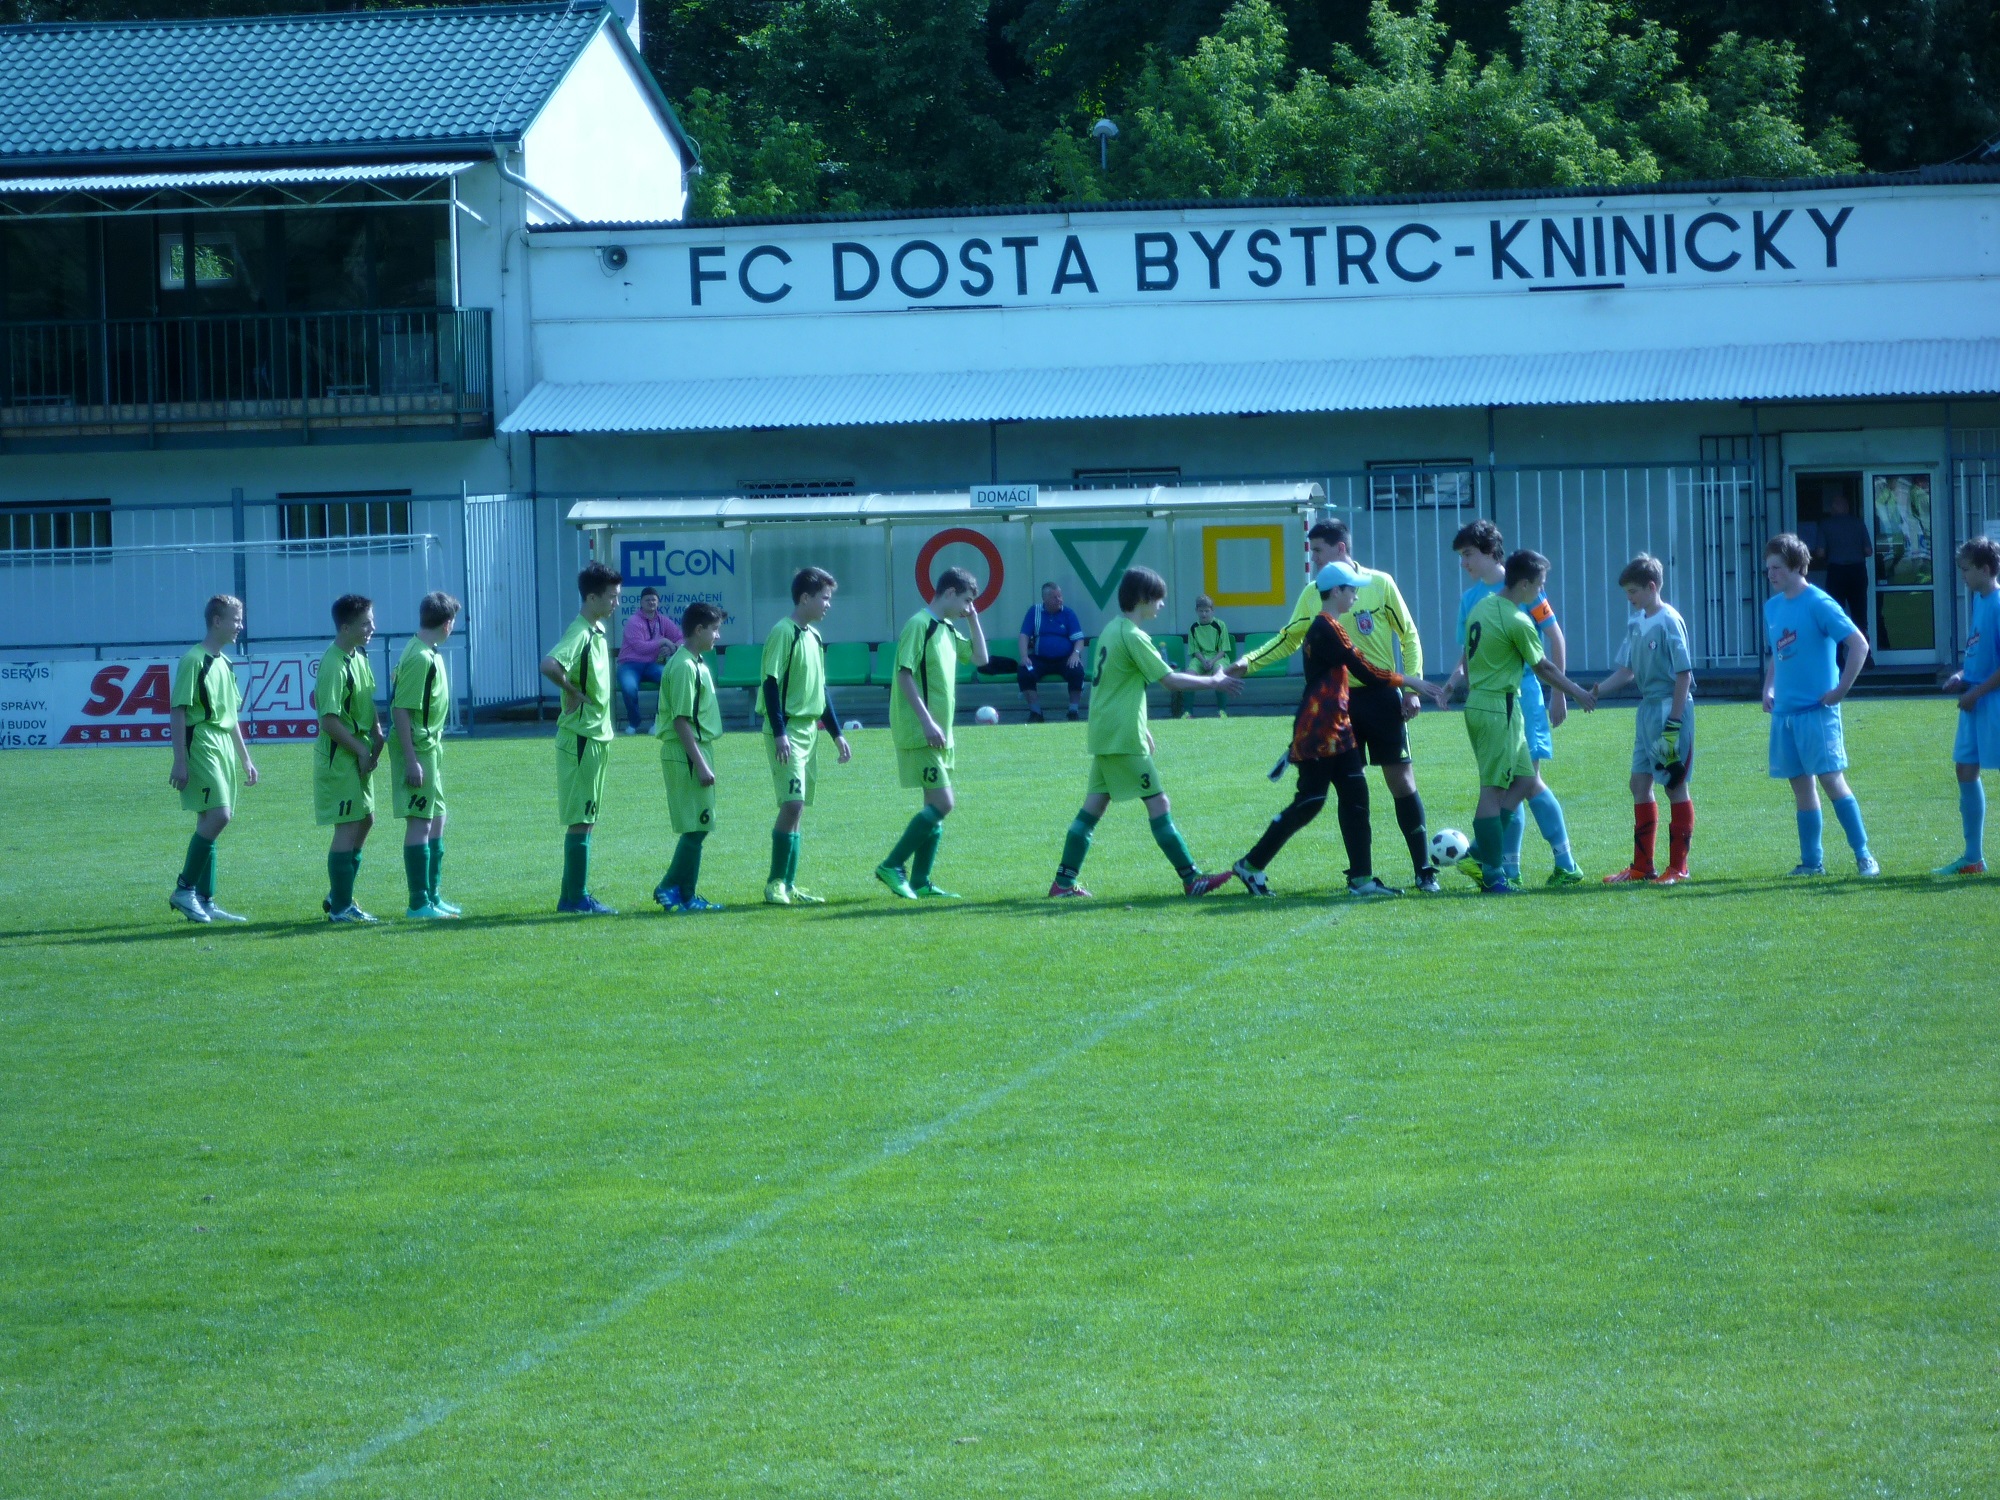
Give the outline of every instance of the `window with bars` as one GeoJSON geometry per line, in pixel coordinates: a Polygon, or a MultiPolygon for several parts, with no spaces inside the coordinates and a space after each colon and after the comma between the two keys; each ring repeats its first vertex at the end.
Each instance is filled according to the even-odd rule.
{"type": "Polygon", "coordinates": [[[1181,476],[1180,467],[1138,467],[1134,468],[1086,468],[1073,470],[1073,484],[1080,489],[1114,489],[1164,487],[1178,486],[1181,476]]]}
{"type": "Polygon", "coordinates": [[[801,498],[852,493],[857,486],[853,478],[803,478],[786,480],[747,481],[738,486],[744,496],[759,496],[785,498],[801,498]]]}
{"type": "Polygon", "coordinates": [[[328,493],[281,493],[277,496],[279,539],[288,542],[308,542],[369,537],[406,537],[412,534],[410,490],[328,493]]]}
{"type": "Polygon", "coordinates": [[[0,550],[10,555],[106,550],[112,546],[112,515],[109,500],[80,502],[63,502],[46,506],[0,506],[0,550]]]}
{"type": "Polygon", "coordinates": [[[1385,461],[1368,463],[1368,506],[1371,511],[1428,509],[1463,509],[1475,506],[1477,495],[1473,464],[1468,458],[1437,461],[1385,461]]]}

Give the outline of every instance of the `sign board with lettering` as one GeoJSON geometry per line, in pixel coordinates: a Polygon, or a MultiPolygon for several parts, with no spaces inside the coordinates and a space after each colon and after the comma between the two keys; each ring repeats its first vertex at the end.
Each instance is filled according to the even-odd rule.
{"type": "MultiPolygon", "coordinates": [[[[154,659],[0,664],[0,748],[171,745],[171,679],[177,661],[154,659]]],[[[318,654],[243,658],[233,663],[243,700],[241,723],[247,741],[316,739],[320,728],[311,700],[319,663],[318,654]]]]}
{"type": "Polygon", "coordinates": [[[1038,502],[1039,484],[992,484],[971,486],[970,501],[973,509],[1017,510],[1035,508],[1038,502]]]}

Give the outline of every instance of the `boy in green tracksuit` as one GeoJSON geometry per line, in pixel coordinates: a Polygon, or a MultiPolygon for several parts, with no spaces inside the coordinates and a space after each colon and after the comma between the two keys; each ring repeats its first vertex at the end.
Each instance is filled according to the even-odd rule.
{"type": "Polygon", "coordinates": [[[565,829],[564,873],[557,911],[588,916],[617,914],[588,893],[591,834],[598,817],[612,737],[610,706],[612,667],[605,622],[618,612],[622,575],[602,563],[591,562],[579,574],[580,612],[540,665],[543,676],[562,690],[562,712],[558,720],[556,740],[558,816],[565,829]]]}
{"type": "Polygon", "coordinates": [[[660,740],[662,772],[668,798],[671,828],[679,839],[671,862],[653,896],[665,912],[695,914],[724,909],[696,895],[703,842],[714,826],[716,780],[711,747],[723,731],[722,719],[707,659],[719,636],[724,613],[714,604],[698,600],[687,607],[682,617],[683,645],[670,660],[661,686],[655,733],[660,740]]]}
{"type": "Polygon", "coordinates": [[[419,602],[419,631],[406,645],[391,681],[391,718],[400,759],[393,787],[394,814],[405,821],[404,859],[409,893],[408,919],[457,918],[462,910],[439,893],[446,811],[441,769],[442,735],[449,718],[451,700],[442,644],[451,634],[462,606],[452,595],[440,591],[428,594],[419,602]]]}
{"type": "MultiPolygon", "coordinates": [[[[1230,662],[1234,655],[1234,639],[1228,625],[1216,617],[1214,601],[1205,594],[1195,600],[1196,620],[1186,634],[1188,667],[1193,672],[1207,674],[1230,662]]],[[[1184,693],[1175,692],[1170,695],[1170,716],[1178,718],[1186,711],[1184,693]]],[[[1218,691],[1215,698],[1219,717],[1227,717],[1227,695],[1218,691]]]]}
{"type": "Polygon", "coordinates": [[[313,786],[316,821],[334,828],[327,861],[330,889],[322,908],[334,923],[373,924],[378,920],[357,905],[353,897],[364,843],[373,825],[374,800],[373,776],[385,743],[375,701],[376,682],[366,650],[375,632],[372,601],[355,593],[337,598],[331,612],[338,633],[321,660],[314,692],[320,733],[314,752],[313,786]]]}
{"type": "Polygon", "coordinates": [[[975,603],[980,585],[969,571],[954,566],[938,576],[930,605],[910,618],[901,631],[896,648],[894,682],[890,697],[890,722],[898,759],[899,784],[922,790],[923,804],[875,875],[894,893],[907,899],[957,899],[955,894],[932,884],[931,875],[945,820],[956,804],[950,778],[954,762],[953,734],[958,646],[965,643],[975,664],[983,667],[990,658],[975,603]],[[961,636],[954,621],[967,620],[970,633],[961,636]]]}
{"type": "Polygon", "coordinates": [[[758,700],[765,748],[779,808],[772,835],[772,859],[763,899],[771,905],[823,905],[825,899],[796,886],[803,812],[815,799],[820,728],[824,728],[837,745],[839,763],[846,764],[853,754],[826,689],[823,641],[816,626],[829,612],[837,583],[831,574],[815,566],[801,569],[792,580],[793,613],[775,624],[764,644],[758,700]]]}
{"type": "Polygon", "coordinates": [[[1084,802],[1068,831],[1059,868],[1049,893],[1052,898],[1090,897],[1077,880],[1096,825],[1112,801],[1138,799],[1144,803],[1155,840],[1175,868],[1189,897],[1204,896],[1233,878],[1231,870],[1205,874],[1198,869],[1170,815],[1170,806],[1152,761],[1153,741],[1147,726],[1146,692],[1150,685],[1163,682],[1169,690],[1240,692],[1241,682],[1220,670],[1205,676],[1171,670],[1142,626],[1157,616],[1167,597],[1165,581],[1149,568],[1128,568],[1118,587],[1121,615],[1107,625],[1096,643],[1087,735],[1092,764],[1084,802]]]}
{"type": "Polygon", "coordinates": [[[205,607],[205,637],[180,658],[173,680],[170,711],[174,752],[169,784],[179,793],[183,809],[195,813],[197,820],[180,876],[169,898],[170,906],[191,922],[246,921],[214,903],[215,843],[231,819],[243,788],[256,785],[260,775],[249,754],[238,720],[241,693],[226,651],[241,633],[244,615],[242,602],[229,594],[210,597],[205,607]]]}

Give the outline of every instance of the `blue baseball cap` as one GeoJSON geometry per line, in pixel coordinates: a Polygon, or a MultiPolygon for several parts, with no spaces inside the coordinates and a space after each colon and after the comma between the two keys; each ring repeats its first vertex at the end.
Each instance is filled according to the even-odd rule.
{"type": "Polygon", "coordinates": [[[1343,587],[1359,588],[1364,582],[1362,575],[1346,563],[1335,561],[1327,564],[1321,569],[1316,578],[1316,587],[1323,594],[1333,589],[1343,587]]]}

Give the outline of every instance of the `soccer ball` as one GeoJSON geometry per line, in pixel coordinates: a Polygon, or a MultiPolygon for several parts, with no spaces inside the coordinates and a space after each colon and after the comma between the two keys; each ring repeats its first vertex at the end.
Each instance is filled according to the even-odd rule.
{"type": "Polygon", "coordinates": [[[843,732],[854,732],[862,730],[864,726],[861,720],[855,719],[850,719],[845,723],[843,732]]]}
{"type": "Polygon", "coordinates": [[[989,704],[980,706],[975,713],[975,720],[981,724],[991,725],[999,722],[999,713],[996,707],[989,704]]]}
{"type": "Polygon", "coordinates": [[[1469,854],[1471,845],[1467,835],[1460,830],[1445,828],[1433,834],[1429,843],[1429,855],[1434,866],[1442,868],[1454,865],[1469,854]]]}

